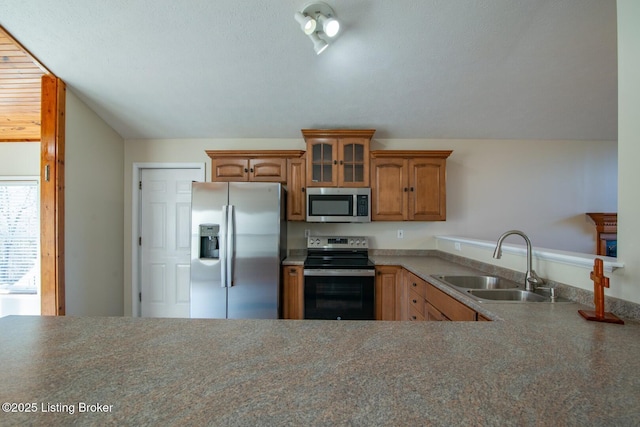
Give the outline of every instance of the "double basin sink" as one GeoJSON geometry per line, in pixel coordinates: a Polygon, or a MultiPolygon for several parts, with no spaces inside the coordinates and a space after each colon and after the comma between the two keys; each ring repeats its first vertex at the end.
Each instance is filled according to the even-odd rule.
{"type": "Polygon", "coordinates": [[[528,291],[524,290],[522,285],[495,276],[477,275],[434,275],[434,277],[459,291],[467,294],[478,301],[497,302],[550,302],[567,301],[558,297],[553,299],[547,294],[543,294],[542,291],[536,292],[528,291]]]}

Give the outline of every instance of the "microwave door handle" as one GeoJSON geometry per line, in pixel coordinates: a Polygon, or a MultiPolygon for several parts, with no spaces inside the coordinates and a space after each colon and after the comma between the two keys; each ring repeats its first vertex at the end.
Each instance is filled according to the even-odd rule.
{"type": "Polygon", "coordinates": [[[220,255],[221,287],[227,287],[227,264],[226,260],[227,256],[228,236],[228,205],[224,205],[222,208],[222,221],[220,233],[219,252],[220,255]]]}
{"type": "Polygon", "coordinates": [[[228,209],[228,216],[227,220],[228,222],[227,245],[226,264],[227,276],[226,287],[230,287],[233,286],[234,270],[233,272],[234,264],[233,260],[235,249],[235,235],[234,206],[229,204],[228,209]]]}

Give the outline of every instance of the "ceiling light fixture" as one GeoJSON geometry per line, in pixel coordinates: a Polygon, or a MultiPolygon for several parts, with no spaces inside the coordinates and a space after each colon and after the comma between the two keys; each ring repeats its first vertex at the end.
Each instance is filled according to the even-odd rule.
{"type": "Polygon", "coordinates": [[[317,2],[308,5],[301,11],[295,13],[294,17],[300,25],[302,31],[312,40],[316,54],[320,54],[328,47],[330,39],[336,36],[340,29],[340,22],[335,18],[335,13],[331,7],[326,4],[321,2],[317,2]]]}

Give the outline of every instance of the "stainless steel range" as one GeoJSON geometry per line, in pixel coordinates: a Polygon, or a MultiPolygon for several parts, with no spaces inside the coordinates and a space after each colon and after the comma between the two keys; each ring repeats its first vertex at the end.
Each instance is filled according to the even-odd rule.
{"type": "Polygon", "coordinates": [[[343,236],[314,236],[307,239],[307,257],[304,263],[304,319],[370,320],[375,320],[375,273],[374,264],[368,259],[368,241],[367,237],[343,236]]]}

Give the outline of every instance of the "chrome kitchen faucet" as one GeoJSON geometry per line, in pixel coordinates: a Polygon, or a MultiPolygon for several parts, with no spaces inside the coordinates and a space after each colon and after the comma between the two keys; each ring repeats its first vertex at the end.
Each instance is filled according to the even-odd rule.
{"type": "Polygon", "coordinates": [[[493,258],[500,259],[502,255],[502,251],[501,247],[504,239],[509,235],[516,234],[524,238],[527,248],[527,269],[525,279],[525,290],[533,292],[540,285],[544,284],[544,282],[535,272],[532,267],[532,248],[531,241],[524,232],[517,230],[511,230],[502,234],[499,238],[493,254],[493,258]]]}

